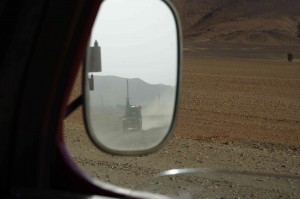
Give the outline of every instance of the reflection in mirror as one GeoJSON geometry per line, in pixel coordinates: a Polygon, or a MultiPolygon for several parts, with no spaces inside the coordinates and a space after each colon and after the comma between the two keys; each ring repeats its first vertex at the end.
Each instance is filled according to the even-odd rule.
{"type": "Polygon", "coordinates": [[[179,53],[177,27],[173,13],[170,8],[164,1],[158,0],[106,0],[102,4],[92,31],[91,41],[86,62],[86,73],[85,100],[85,114],[90,136],[97,145],[109,152],[134,154],[148,151],[159,145],[167,136],[172,125],[177,93],[178,59],[179,53]]]}

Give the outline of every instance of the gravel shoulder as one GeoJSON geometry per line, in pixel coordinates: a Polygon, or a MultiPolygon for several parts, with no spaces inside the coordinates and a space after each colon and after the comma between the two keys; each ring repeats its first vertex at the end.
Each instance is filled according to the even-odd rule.
{"type": "MultiPolygon", "coordinates": [[[[219,185],[224,186],[229,178],[225,177],[235,175],[228,175],[215,181],[216,174],[210,175],[199,183],[199,179],[191,180],[198,174],[188,175],[183,179],[179,176],[167,178],[167,182],[164,178],[155,179],[154,176],[166,170],[177,168],[197,168],[224,169],[230,171],[234,170],[258,173],[268,173],[275,176],[272,182],[276,179],[280,179],[280,175],[284,175],[300,177],[300,155],[299,151],[274,145],[270,147],[262,144],[256,143],[252,145],[245,145],[238,143],[221,143],[213,141],[201,141],[191,138],[174,136],[162,149],[155,153],[146,156],[134,157],[123,157],[108,155],[98,150],[90,141],[86,136],[83,124],[69,122],[65,122],[65,129],[67,134],[66,141],[69,151],[76,163],[91,176],[106,182],[133,189],[162,193],[177,194],[175,191],[181,190],[177,187],[186,187],[186,192],[193,193],[201,187],[205,186],[208,187],[219,185]],[[202,183],[209,179],[208,186],[202,183]]],[[[273,185],[272,194],[268,191],[269,187],[258,192],[266,194],[263,198],[273,198],[282,195],[296,198],[299,196],[300,184],[300,180],[289,179],[289,181],[278,182],[273,185]],[[287,185],[292,191],[287,193],[287,185]]],[[[253,186],[257,184],[257,181],[271,181],[263,177],[259,177],[254,180],[237,177],[239,183],[234,186],[239,188],[238,196],[249,196],[250,193],[255,193],[259,190],[253,186]],[[240,189],[242,182],[247,182],[248,184],[242,193],[240,189]]],[[[231,182],[229,188],[223,189],[222,193],[228,195],[228,190],[232,184],[231,182]]],[[[210,189],[207,189],[207,194],[214,192],[210,189]]],[[[198,195],[192,198],[198,198],[198,195]]]]}

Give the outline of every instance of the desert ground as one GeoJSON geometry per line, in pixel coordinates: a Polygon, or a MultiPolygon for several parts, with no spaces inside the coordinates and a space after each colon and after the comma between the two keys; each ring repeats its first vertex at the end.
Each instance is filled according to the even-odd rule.
{"type": "MultiPolygon", "coordinates": [[[[87,174],[102,181],[129,188],[179,196],[185,198],[300,198],[300,55],[296,54],[294,62],[288,62],[286,58],[286,51],[300,52],[299,46],[242,45],[226,43],[198,43],[194,41],[186,41],[184,48],[184,55],[178,119],[172,137],[159,151],[145,156],[129,157],[110,155],[104,153],[94,146],[87,136],[83,122],[81,108],[64,120],[65,140],[69,152],[78,166],[82,168],[87,174]],[[171,177],[167,179],[154,177],[158,174],[166,170],[176,168],[205,168],[244,171],[255,174],[254,177],[248,177],[227,173],[202,176],[196,179],[197,174],[171,177]],[[260,172],[270,174],[270,177],[255,175],[260,172]]],[[[71,98],[72,100],[81,93],[79,73],[71,98]]]]}

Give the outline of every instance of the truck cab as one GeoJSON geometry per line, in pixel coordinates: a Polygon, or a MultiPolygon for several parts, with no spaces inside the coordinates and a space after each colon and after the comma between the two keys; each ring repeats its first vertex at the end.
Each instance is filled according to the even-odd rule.
{"type": "Polygon", "coordinates": [[[126,110],[122,120],[122,131],[124,132],[132,130],[136,130],[140,131],[142,128],[142,121],[141,106],[137,106],[129,105],[130,106],[126,107],[126,110]]]}

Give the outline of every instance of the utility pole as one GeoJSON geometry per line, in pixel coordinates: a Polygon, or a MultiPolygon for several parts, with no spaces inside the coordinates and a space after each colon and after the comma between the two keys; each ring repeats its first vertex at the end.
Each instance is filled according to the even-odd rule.
{"type": "Polygon", "coordinates": [[[160,105],[160,92],[158,96],[159,102],[159,107],[160,105]]]}
{"type": "Polygon", "coordinates": [[[126,105],[126,112],[128,112],[130,106],[129,97],[129,91],[128,78],[127,81],[127,92],[126,105]]]}
{"type": "Polygon", "coordinates": [[[103,104],[103,98],[101,94],[101,110],[103,113],[103,106],[104,102],[103,104]]]}

